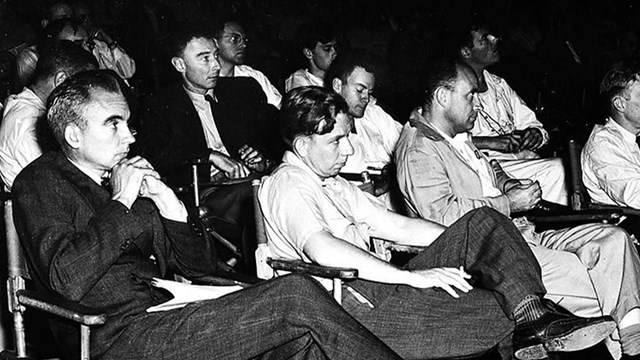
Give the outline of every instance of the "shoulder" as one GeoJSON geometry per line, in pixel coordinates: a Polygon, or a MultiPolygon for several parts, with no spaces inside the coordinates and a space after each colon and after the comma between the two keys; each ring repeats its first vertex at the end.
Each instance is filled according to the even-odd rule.
{"type": "Polygon", "coordinates": [[[64,157],[64,155],[54,152],[50,152],[44,154],[29,164],[19,173],[14,182],[14,187],[19,186],[26,183],[28,187],[32,187],[36,184],[51,184],[55,182],[63,177],[63,172],[58,164],[63,160],[59,157],[64,157]]]}

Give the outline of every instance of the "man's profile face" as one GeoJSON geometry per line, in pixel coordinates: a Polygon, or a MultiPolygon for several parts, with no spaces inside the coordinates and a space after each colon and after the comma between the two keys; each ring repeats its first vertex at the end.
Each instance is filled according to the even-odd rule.
{"type": "Polygon", "coordinates": [[[87,168],[102,173],[106,172],[127,156],[130,146],[135,140],[129,128],[128,123],[130,113],[128,105],[123,95],[118,93],[113,93],[98,89],[91,94],[91,100],[84,110],[83,118],[87,121],[84,127],[77,129],[78,137],[78,143],[74,150],[74,159],[87,168]]]}
{"type": "Polygon", "coordinates": [[[636,76],[635,80],[632,80],[620,96],[625,103],[624,114],[625,119],[630,122],[640,131],[640,76],[636,76]]]}
{"type": "Polygon", "coordinates": [[[373,73],[367,72],[363,67],[356,67],[352,73],[348,77],[346,83],[343,83],[339,92],[341,96],[345,99],[349,107],[349,115],[355,118],[359,118],[363,117],[366,108],[370,100],[375,84],[375,77],[373,73]]]}
{"type": "Polygon", "coordinates": [[[218,54],[217,48],[213,39],[205,38],[193,38],[187,44],[181,57],[184,63],[184,68],[182,72],[185,85],[189,90],[200,94],[204,94],[215,87],[219,75],[220,65],[217,58],[218,54]]]}
{"type": "Polygon", "coordinates": [[[316,68],[323,71],[327,71],[333,61],[337,55],[336,45],[337,47],[337,42],[335,39],[331,41],[326,43],[316,42],[316,46],[310,51],[312,55],[311,60],[316,68]]]}
{"type": "Polygon", "coordinates": [[[235,65],[239,65],[244,64],[245,60],[247,43],[244,29],[238,24],[234,22],[229,22],[225,24],[222,35],[216,40],[219,48],[219,55],[222,61],[235,65]]]}
{"type": "Polygon", "coordinates": [[[500,56],[498,48],[498,38],[490,33],[487,29],[482,28],[471,32],[473,40],[473,47],[469,49],[470,51],[470,56],[468,60],[473,63],[485,67],[498,63],[500,59],[500,56]]]}
{"type": "Polygon", "coordinates": [[[314,134],[307,137],[307,153],[301,158],[319,177],[324,178],[336,176],[346,163],[348,156],[352,155],[354,150],[348,138],[350,131],[350,120],[346,114],[341,113],[336,116],[336,122],[332,131],[329,133],[321,135],[314,134]]]}
{"type": "Polygon", "coordinates": [[[49,20],[53,21],[66,18],[73,18],[73,8],[68,4],[63,2],[59,2],[52,5],[49,10],[49,20]]]}
{"type": "Polygon", "coordinates": [[[450,93],[449,101],[444,113],[445,118],[450,125],[452,132],[451,136],[460,133],[470,131],[473,127],[477,117],[477,113],[480,107],[477,95],[478,87],[478,82],[474,73],[469,68],[459,68],[457,78],[453,89],[448,89],[450,93]]]}

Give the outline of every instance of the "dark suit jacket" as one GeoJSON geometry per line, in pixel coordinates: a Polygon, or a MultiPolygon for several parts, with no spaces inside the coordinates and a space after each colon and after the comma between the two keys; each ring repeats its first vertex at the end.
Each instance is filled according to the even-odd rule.
{"type": "MultiPolygon", "coordinates": [[[[203,129],[195,107],[181,84],[177,84],[151,98],[144,108],[140,136],[142,154],[171,185],[184,185],[191,182],[189,167],[184,165],[185,161],[200,158],[208,158],[210,151],[207,146],[203,129]]],[[[248,77],[220,77],[214,91],[218,102],[212,112],[221,138],[232,158],[239,159],[237,150],[247,143],[277,164],[281,159],[284,147],[278,129],[276,117],[278,109],[268,104],[260,85],[253,79],[248,77]]],[[[200,180],[209,181],[206,177],[211,172],[208,164],[200,169],[200,174],[204,175],[200,180]]]]}
{"type": "Polygon", "coordinates": [[[108,317],[107,324],[92,331],[92,356],[100,355],[109,349],[120,333],[149,307],[169,299],[167,295],[150,287],[148,280],[153,277],[163,277],[169,272],[179,273],[187,277],[197,277],[215,272],[216,257],[209,242],[194,233],[193,225],[171,221],[160,217],[156,207],[149,199],[138,199],[130,210],[119,202],[111,200],[108,192],[79,170],[60,152],[45,154],[26,167],[15,180],[12,192],[14,199],[14,214],[18,232],[36,284],[41,289],[106,313],[108,317]]]}

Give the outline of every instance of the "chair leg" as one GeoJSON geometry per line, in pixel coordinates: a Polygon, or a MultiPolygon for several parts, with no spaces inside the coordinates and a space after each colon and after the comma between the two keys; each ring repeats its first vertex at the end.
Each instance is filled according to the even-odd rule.
{"type": "Polygon", "coordinates": [[[334,299],[339,303],[337,304],[341,304],[342,294],[342,286],[341,288],[342,283],[341,279],[337,278],[333,278],[333,295],[334,299]]]}
{"type": "Polygon", "coordinates": [[[81,327],[81,360],[89,360],[90,358],[90,330],[89,326],[82,324],[81,327]]]}
{"type": "Polygon", "coordinates": [[[18,310],[14,310],[13,314],[14,328],[16,348],[18,358],[26,358],[26,344],[24,322],[23,313],[18,310]]]}

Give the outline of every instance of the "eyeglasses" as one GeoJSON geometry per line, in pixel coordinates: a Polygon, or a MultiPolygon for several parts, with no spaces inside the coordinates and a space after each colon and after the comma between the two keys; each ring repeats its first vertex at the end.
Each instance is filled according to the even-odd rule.
{"type": "Polygon", "coordinates": [[[248,38],[236,33],[232,33],[234,34],[230,34],[223,36],[223,37],[227,38],[233,45],[237,46],[243,44],[248,44],[249,40],[248,38]]]}

